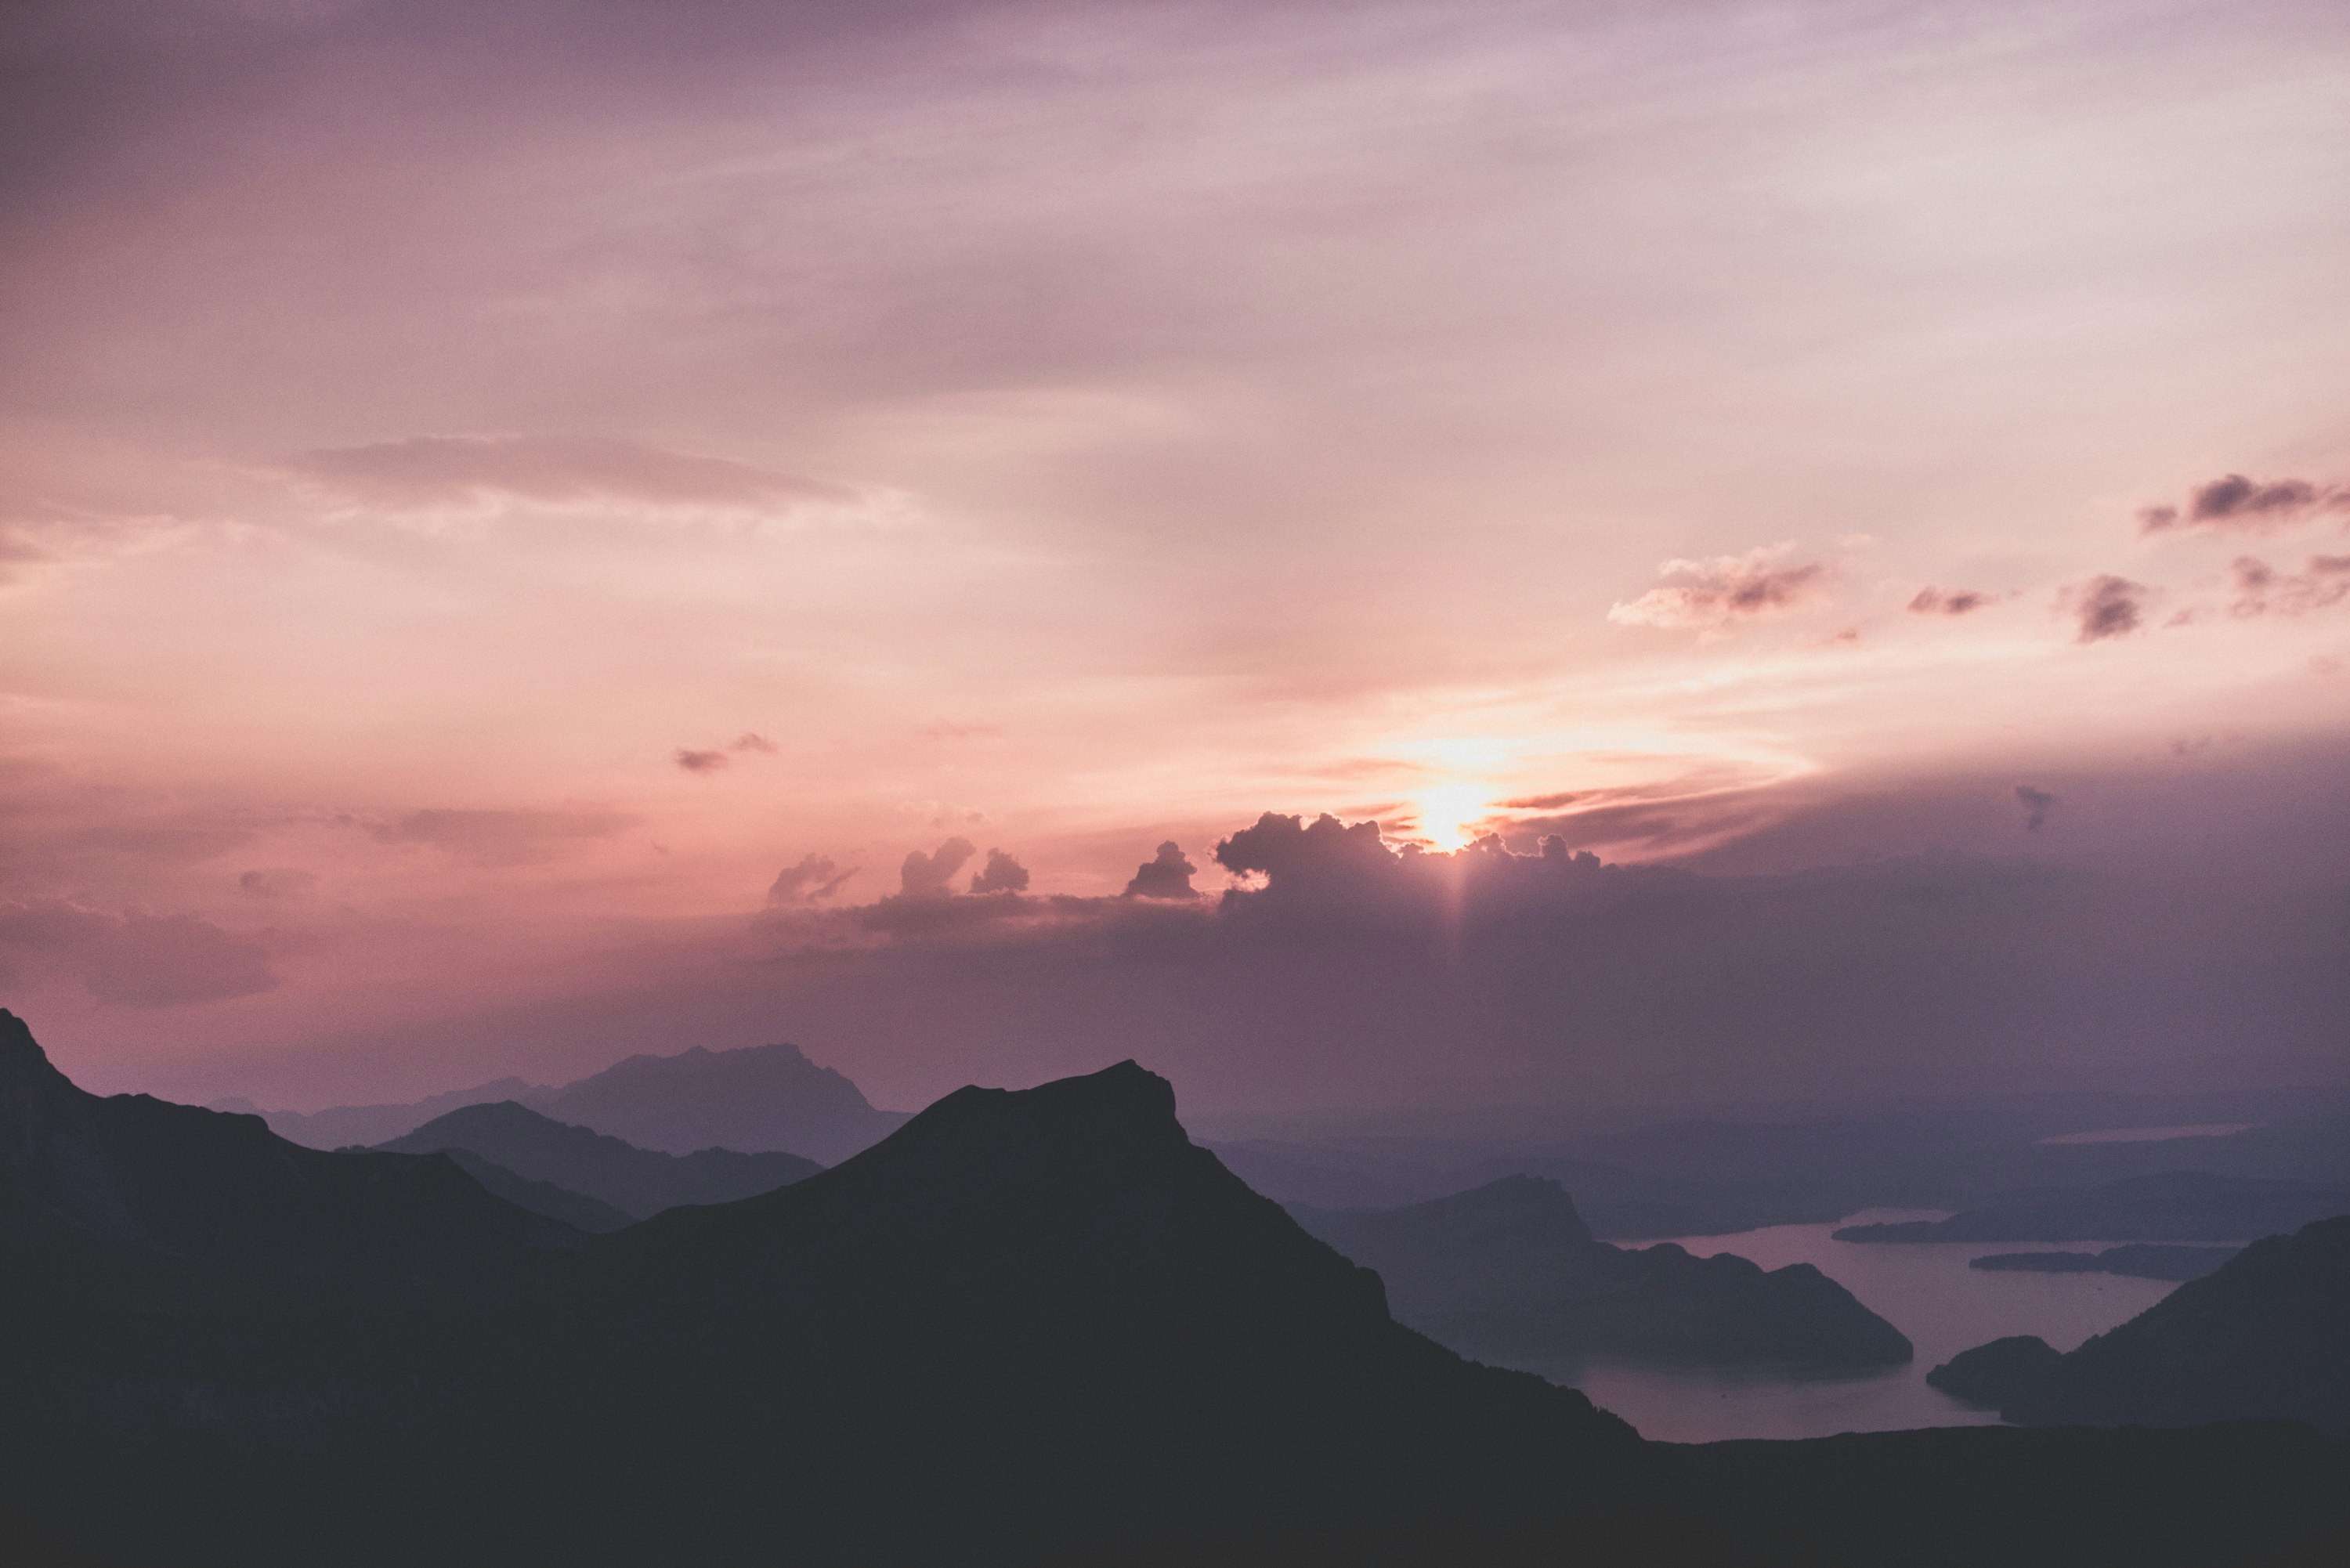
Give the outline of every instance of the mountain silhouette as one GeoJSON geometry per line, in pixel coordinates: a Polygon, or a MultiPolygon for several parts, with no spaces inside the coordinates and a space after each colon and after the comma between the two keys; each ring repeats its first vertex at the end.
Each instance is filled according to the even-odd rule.
{"type": "Polygon", "coordinates": [[[903,1114],[875,1109],[849,1079],[831,1068],[817,1066],[790,1044],[714,1052],[698,1047],[671,1056],[634,1055],[600,1073],[531,1098],[532,1106],[562,1122],[591,1127],[646,1149],[682,1155],[711,1147],[753,1152],[786,1151],[828,1165],[876,1144],[907,1120],[903,1114]]]}
{"type": "Polygon", "coordinates": [[[861,1157],[757,1199],[680,1210],[588,1241],[499,1201],[443,1157],[299,1150],[246,1117],[85,1096],[53,1072],[14,1020],[0,1113],[9,1136],[0,1237],[17,1251],[0,1293],[0,1519],[25,1560],[113,1563],[1400,1563],[1454,1558],[1506,1565],[1583,1553],[1622,1562],[1743,1561],[1743,1547],[1680,1464],[1570,1390],[1466,1362],[1391,1320],[1378,1277],[1337,1256],[1187,1139],[1165,1082],[1130,1064],[1026,1091],[961,1090],[861,1157]],[[307,1192],[421,1192],[389,1228],[365,1205],[310,1210],[278,1244],[200,1247],[201,1225],[142,1218],[174,1189],[186,1217],[251,1207],[268,1187],[241,1174],[255,1158],[307,1192]],[[23,1236],[32,1187],[69,1197],[81,1180],[137,1220],[138,1270],[23,1236]],[[62,1114],[183,1123],[195,1133],[115,1141],[24,1136],[62,1114]],[[380,1239],[422,1241],[430,1263],[380,1239]],[[308,1220],[348,1239],[320,1245],[308,1220]]]}
{"type": "Polygon", "coordinates": [[[1670,1242],[1632,1251],[1595,1241],[1565,1189],[1546,1179],[1518,1174],[1443,1199],[1394,1210],[1293,1210],[1303,1225],[1345,1255],[1379,1272],[1398,1319],[1468,1355],[1527,1357],[1603,1351],[1686,1360],[1777,1362],[1821,1366],[1868,1366],[1907,1363],[1913,1352],[1908,1338],[1814,1267],[1800,1263],[1767,1272],[1748,1260],[1727,1254],[1700,1259],[1670,1242]]]}
{"type": "Polygon", "coordinates": [[[785,1152],[743,1153],[712,1147],[683,1157],[639,1148],[618,1137],[563,1123],[511,1101],[458,1108],[380,1147],[409,1154],[463,1150],[525,1179],[586,1196],[639,1220],[679,1205],[720,1203],[764,1193],[814,1174],[822,1168],[810,1160],[785,1152]]]}
{"type": "Polygon", "coordinates": [[[491,1193],[513,1204],[590,1234],[607,1233],[635,1222],[638,1217],[600,1200],[550,1181],[527,1178],[462,1147],[438,1150],[491,1193]]]}
{"type": "Polygon", "coordinates": [[[1970,1404],[1991,1408],[2048,1376],[2062,1361],[2062,1355],[2036,1335],[2014,1335],[1998,1339],[1958,1354],[1949,1362],[1932,1367],[1924,1379],[1930,1386],[1970,1404]]]}
{"type": "Polygon", "coordinates": [[[2230,1177],[2195,1171],[2174,1171],[2085,1187],[2034,1189],[2009,1193],[1942,1220],[1849,1226],[1834,1231],[1835,1240],[1857,1242],[2054,1241],[2096,1240],[2121,1241],[2234,1241],[2286,1230],[2350,1210],[2350,1190],[2291,1181],[2230,1177]]]}
{"type": "Polygon", "coordinates": [[[1999,1407],[2003,1418],[2020,1424],[2176,1427],[2245,1417],[2303,1420],[2336,1438],[2350,1438],[2350,1214],[2309,1224],[2293,1234],[2257,1241],[2205,1278],[2188,1282],[2137,1317],[2065,1354],[2011,1350],[1994,1362],[1988,1345],[1963,1354],[1929,1376],[1967,1384],[1966,1397],[1999,1407]]]}
{"type": "Polygon", "coordinates": [[[391,1153],[339,1156],[302,1148],[273,1135],[260,1117],[215,1112],[132,1095],[100,1097],[81,1090],[53,1066],[19,1018],[0,1009],[0,1199],[16,1238],[70,1235],[120,1253],[206,1265],[295,1271],[441,1269],[522,1249],[577,1245],[577,1233],[494,1197],[449,1160],[391,1153]]]}
{"type": "Polygon", "coordinates": [[[1970,1268],[1996,1272],[2103,1272],[2124,1276],[2182,1282],[2209,1275],[2236,1253],[2238,1248],[2129,1242],[2094,1252],[2043,1251],[1993,1254],[1970,1259],[1970,1268]]]}

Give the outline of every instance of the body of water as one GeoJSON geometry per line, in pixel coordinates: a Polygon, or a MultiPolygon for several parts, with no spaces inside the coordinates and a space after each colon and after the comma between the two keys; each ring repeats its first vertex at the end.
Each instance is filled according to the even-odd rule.
{"type": "Polygon", "coordinates": [[[1968,1267],[1970,1258],[1991,1251],[2096,1251],[2109,1242],[1867,1244],[1834,1241],[1830,1233],[1841,1225],[1942,1217],[1927,1211],[1880,1210],[1850,1216],[1835,1224],[1782,1226],[1723,1236],[1669,1238],[1700,1257],[1731,1251],[1771,1270],[1797,1262],[1811,1262],[1910,1337],[1918,1354],[1907,1366],[1856,1376],[1812,1376],[1766,1369],[1659,1365],[1611,1358],[1540,1359],[1507,1363],[1582,1391],[1653,1439],[1704,1442],[1734,1438],[1794,1438],[1996,1421],[1996,1414],[1964,1406],[1924,1384],[1925,1372],[1960,1351],[2002,1336],[2031,1334],[2064,1351],[2136,1315],[2178,1287],[2169,1282],[2103,1274],[1977,1271],[1968,1267]]]}

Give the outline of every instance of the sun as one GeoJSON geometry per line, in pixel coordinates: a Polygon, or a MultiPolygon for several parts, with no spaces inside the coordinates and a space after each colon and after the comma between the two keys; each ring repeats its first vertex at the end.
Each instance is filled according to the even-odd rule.
{"type": "Polygon", "coordinates": [[[1490,814],[1491,793],[1483,784],[1456,784],[1437,786],[1422,791],[1415,798],[1419,835],[1441,851],[1453,851],[1466,846],[1475,836],[1471,827],[1490,814]]]}

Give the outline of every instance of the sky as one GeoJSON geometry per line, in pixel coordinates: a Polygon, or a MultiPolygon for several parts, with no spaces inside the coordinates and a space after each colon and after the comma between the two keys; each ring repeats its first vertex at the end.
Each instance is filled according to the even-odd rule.
{"type": "Polygon", "coordinates": [[[634,1052],[792,1039],[890,1106],[1141,1055],[1197,1106],[1765,1103],[1902,1094],[2350,1080],[2350,13],[2335,3],[806,4],[516,0],[35,0],[0,23],[0,993],[89,1085],[307,1108],[520,1075],[561,1082],[634,1052]]]}

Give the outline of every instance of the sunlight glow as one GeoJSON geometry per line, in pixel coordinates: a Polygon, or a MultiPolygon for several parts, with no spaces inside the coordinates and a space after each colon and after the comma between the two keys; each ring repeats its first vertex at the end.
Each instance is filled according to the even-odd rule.
{"type": "Polygon", "coordinates": [[[1474,837],[1472,826],[1491,814],[1491,793],[1485,785],[1471,784],[1444,784],[1420,792],[1412,801],[1418,812],[1418,834],[1441,851],[1449,852],[1466,846],[1474,837]]]}

